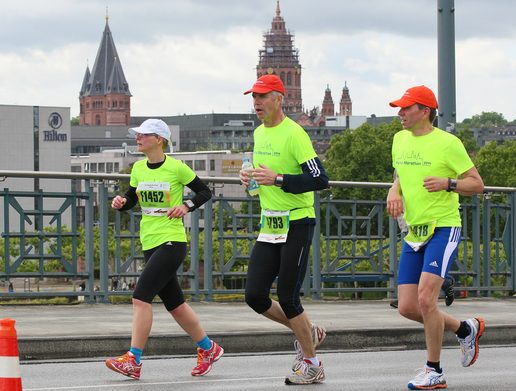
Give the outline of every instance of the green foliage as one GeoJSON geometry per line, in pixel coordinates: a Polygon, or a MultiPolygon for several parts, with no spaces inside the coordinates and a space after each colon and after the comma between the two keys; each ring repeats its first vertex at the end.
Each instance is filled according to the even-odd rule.
{"type": "Polygon", "coordinates": [[[463,120],[461,124],[458,125],[459,129],[467,127],[471,129],[476,128],[486,128],[502,126],[506,125],[508,121],[504,118],[503,114],[495,112],[483,112],[479,115],[475,115],[471,118],[467,118],[463,120]]]}
{"type": "MultiPolygon", "coordinates": [[[[339,181],[384,182],[391,182],[393,173],[391,153],[392,139],[395,133],[402,129],[398,120],[388,124],[382,124],[375,127],[365,124],[354,130],[345,132],[337,135],[332,138],[330,147],[326,154],[325,167],[328,172],[330,180],[339,181]]],[[[358,199],[363,200],[384,199],[386,195],[385,189],[364,189],[356,188],[350,189],[336,188],[331,191],[334,198],[339,199],[358,199]]]]}
{"type": "Polygon", "coordinates": [[[505,140],[503,144],[499,145],[495,142],[490,142],[480,149],[475,159],[475,164],[486,185],[493,186],[516,187],[516,141],[505,140]]]}
{"type": "Polygon", "coordinates": [[[463,127],[458,130],[457,136],[462,142],[466,150],[470,156],[475,156],[478,151],[480,148],[477,143],[472,132],[469,127],[463,127]]]}
{"type": "Polygon", "coordinates": [[[80,117],[78,116],[74,117],[72,117],[71,120],[71,126],[76,126],[80,125],[80,117]]]}

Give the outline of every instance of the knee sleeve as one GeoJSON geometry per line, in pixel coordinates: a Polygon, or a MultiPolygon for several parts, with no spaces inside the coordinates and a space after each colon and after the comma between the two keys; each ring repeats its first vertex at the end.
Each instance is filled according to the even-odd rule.
{"type": "Polygon", "coordinates": [[[263,296],[246,291],[245,298],[246,304],[259,314],[263,314],[266,311],[271,307],[272,303],[271,299],[267,296],[263,296]]]}

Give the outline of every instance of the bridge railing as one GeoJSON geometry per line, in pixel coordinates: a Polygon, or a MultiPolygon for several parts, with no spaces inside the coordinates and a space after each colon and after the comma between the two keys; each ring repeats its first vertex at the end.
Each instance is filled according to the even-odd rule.
{"type": "MultiPolygon", "coordinates": [[[[23,191],[7,187],[0,191],[3,214],[2,245],[0,260],[0,282],[15,278],[40,281],[75,281],[77,285],[61,284],[65,288],[27,289],[10,292],[0,289],[0,297],[84,296],[88,302],[105,302],[113,295],[129,295],[131,290],[120,290],[122,281],[129,283],[137,279],[144,265],[139,239],[140,212],[116,213],[110,210],[110,201],[122,182],[128,181],[130,175],[15,171],[0,171],[0,178],[43,178],[70,182],[70,192],[23,191]],[[80,281],[83,289],[79,293],[76,288],[80,281]],[[115,281],[120,282],[117,290],[113,290],[115,281]]],[[[303,286],[303,294],[318,299],[332,296],[357,297],[395,297],[398,260],[402,237],[396,221],[387,216],[384,200],[339,200],[317,194],[315,204],[318,217],[311,253],[311,262],[303,286]]],[[[195,299],[213,300],[217,296],[227,297],[244,292],[247,261],[258,231],[259,207],[257,198],[215,196],[211,201],[189,215],[187,226],[190,252],[178,273],[186,294],[195,299]]],[[[475,296],[512,295],[516,290],[516,276],[514,262],[516,258],[516,188],[486,187],[484,195],[464,198],[461,207],[463,225],[458,257],[451,271],[462,294],[475,296]]],[[[330,187],[387,189],[391,183],[340,182],[332,181],[330,187]]],[[[208,177],[201,179],[213,185],[239,184],[238,178],[208,177]]]]}

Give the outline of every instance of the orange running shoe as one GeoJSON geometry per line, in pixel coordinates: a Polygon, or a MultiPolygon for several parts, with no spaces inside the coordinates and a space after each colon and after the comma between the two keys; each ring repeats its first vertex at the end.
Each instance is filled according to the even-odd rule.
{"type": "Polygon", "coordinates": [[[114,358],[110,358],[105,361],[106,366],[110,369],[114,371],[134,379],[139,380],[142,364],[137,364],[133,355],[129,351],[123,355],[114,358]]]}
{"type": "Polygon", "coordinates": [[[193,369],[191,373],[192,376],[202,376],[207,374],[211,369],[213,363],[219,360],[224,353],[223,348],[213,341],[212,347],[208,350],[204,350],[200,348],[197,348],[197,365],[193,369]]]}

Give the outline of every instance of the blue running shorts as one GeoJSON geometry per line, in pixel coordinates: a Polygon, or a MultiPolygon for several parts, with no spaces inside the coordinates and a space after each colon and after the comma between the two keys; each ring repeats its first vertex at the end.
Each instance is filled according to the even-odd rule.
{"type": "Polygon", "coordinates": [[[458,247],[461,235],[461,227],[438,227],[429,241],[420,250],[416,252],[404,241],[403,245],[398,268],[398,285],[407,284],[418,284],[422,272],[426,272],[434,274],[444,278],[457,255],[458,247]]]}

